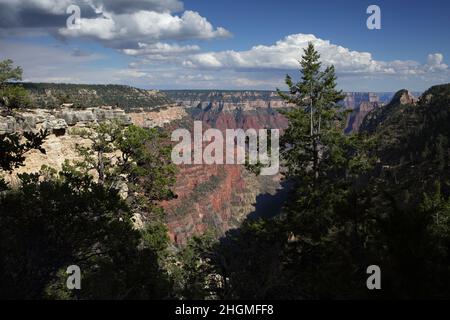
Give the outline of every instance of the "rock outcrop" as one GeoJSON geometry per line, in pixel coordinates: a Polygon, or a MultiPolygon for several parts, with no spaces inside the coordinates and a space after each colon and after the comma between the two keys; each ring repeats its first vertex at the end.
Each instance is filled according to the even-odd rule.
{"type": "Polygon", "coordinates": [[[128,114],[134,124],[145,128],[162,127],[176,120],[180,120],[187,116],[187,114],[184,108],[177,106],[171,107],[166,107],[153,111],[149,111],[141,110],[134,112],[128,114]]]}
{"type": "Polygon", "coordinates": [[[394,95],[394,96],[391,102],[391,104],[402,105],[411,105],[416,103],[418,101],[417,100],[408,90],[404,89],[399,91],[394,95]]]}
{"type": "Polygon", "coordinates": [[[17,123],[15,118],[11,116],[1,117],[0,115],[0,134],[10,134],[16,131],[17,123]]]}
{"type": "Polygon", "coordinates": [[[402,114],[408,107],[417,104],[417,99],[407,90],[404,89],[397,92],[394,96],[389,104],[380,108],[377,108],[368,113],[361,125],[360,130],[365,132],[372,133],[376,131],[378,127],[383,126],[387,119],[394,119],[393,114],[402,114]]]}
{"type": "Polygon", "coordinates": [[[63,108],[58,110],[36,109],[31,109],[23,111],[19,111],[13,116],[0,117],[0,134],[18,132],[33,132],[42,129],[47,130],[51,133],[59,134],[63,134],[67,128],[73,126],[85,126],[90,124],[102,122],[108,120],[113,121],[117,121],[125,125],[129,125],[132,123],[131,118],[124,110],[105,106],[101,107],[82,109],[63,108]]]}
{"type": "MultiPolygon", "coordinates": [[[[246,112],[258,110],[288,108],[293,106],[287,104],[275,91],[216,91],[186,90],[178,91],[166,91],[165,94],[178,104],[188,108],[201,109],[202,111],[215,110],[226,112],[232,112],[238,110],[246,112]]],[[[357,92],[347,92],[343,101],[341,102],[342,106],[351,111],[348,118],[346,132],[357,132],[365,116],[373,109],[388,103],[394,94],[389,92],[381,93],[357,92]]]]}
{"type": "Polygon", "coordinates": [[[377,102],[373,102],[363,101],[365,102],[361,102],[360,106],[352,111],[347,120],[347,125],[345,131],[347,133],[358,132],[365,118],[369,113],[375,109],[380,107],[380,104],[377,102]]]}
{"type": "Polygon", "coordinates": [[[241,109],[246,111],[258,109],[272,108],[275,109],[288,107],[284,100],[274,91],[218,91],[186,90],[178,91],[165,91],[164,93],[172,100],[180,105],[187,107],[206,109],[211,108],[231,111],[237,109],[241,109]]]}

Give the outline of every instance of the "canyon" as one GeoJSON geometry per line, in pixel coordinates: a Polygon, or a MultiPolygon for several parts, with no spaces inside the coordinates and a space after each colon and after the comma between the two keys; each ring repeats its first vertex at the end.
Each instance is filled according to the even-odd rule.
{"type": "MultiPolygon", "coordinates": [[[[292,107],[280,98],[276,91],[234,91],[212,90],[169,90],[163,92],[176,104],[185,108],[189,108],[205,110],[228,111],[238,110],[242,112],[248,111],[253,112],[260,109],[280,110],[292,107]]],[[[344,92],[345,99],[340,103],[349,113],[347,120],[347,125],[345,131],[349,133],[358,131],[366,115],[375,109],[380,108],[389,103],[394,96],[394,92],[344,92]]],[[[413,97],[419,97],[421,92],[412,92],[413,97]]]]}
{"type": "MultiPolygon", "coordinates": [[[[223,235],[228,230],[236,228],[250,215],[256,211],[257,197],[263,194],[274,196],[282,190],[280,174],[272,176],[257,176],[247,171],[243,165],[183,165],[179,166],[179,171],[174,191],[178,198],[163,204],[165,211],[172,241],[178,245],[184,245],[192,235],[201,234],[210,230],[218,236],[223,235]]],[[[248,108],[244,109],[235,105],[224,106],[220,103],[212,105],[207,103],[191,108],[186,108],[190,118],[183,125],[192,132],[194,121],[201,121],[204,130],[211,128],[219,129],[223,134],[228,129],[279,129],[284,130],[288,125],[287,119],[279,113],[269,108],[248,108]]]]}
{"type": "MultiPolygon", "coordinates": [[[[143,127],[164,127],[169,131],[181,127],[187,127],[190,131],[194,121],[202,121],[205,130],[215,128],[225,132],[226,129],[244,129],[283,128],[287,127],[287,121],[279,114],[267,109],[244,111],[238,108],[226,111],[213,108],[202,109],[198,108],[190,109],[175,105],[149,110],[135,110],[127,113],[122,109],[108,106],[80,109],[67,106],[51,109],[33,109],[17,111],[14,115],[0,116],[0,134],[10,133],[35,132],[45,128],[50,134],[43,144],[46,154],[33,150],[27,153],[24,165],[15,171],[13,175],[6,176],[8,183],[17,183],[16,174],[38,172],[43,165],[60,170],[65,160],[78,160],[78,155],[74,146],[79,145],[88,147],[90,142],[71,132],[78,128],[85,128],[97,123],[108,120],[120,122],[125,125],[134,124],[143,127]]],[[[161,203],[166,212],[166,221],[172,242],[178,246],[182,246],[194,235],[199,235],[211,229],[218,237],[230,229],[237,228],[244,219],[255,210],[256,199],[261,193],[274,195],[279,191],[281,176],[258,177],[250,173],[241,165],[179,165],[177,179],[173,192],[178,196],[174,200],[161,203]]]]}
{"type": "MultiPolygon", "coordinates": [[[[30,151],[26,158],[25,165],[16,172],[38,172],[43,164],[58,170],[66,159],[76,159],[75,144],[87,145],[88,141],[70,133],[73,128],[83,127],[106,120],[118,121],[126,125],[134,124],[145,128],[163,127],[170,132],[179,128],[184,128],[192,132],[194,121],[201,121],[204,131],[210,128],[217,129],[224,133],[228,129],[279,129],[282,133],[289,123],[280,111],[290,107],[274,91],[185,91],[146,92],[139,91],[140,98],[145,97],[144,106],[125,108],[106,106],[99,106],[83,108],[75,108],[73,103],[65,103],[59,106],[22,110],[14,116],[8,115],[0,116],[0,134],[16,132],[35,131],[46,128],[50,133],[43,146],[47,153],[43,154],[37,151],[30,151]],[[159,106],[158,101],[165,102],[159,106]],[[158,100],[152,101],[155,96],[158,100]]],[[[211,230],[218,238],[228,231],[239,227],[243,220],[260,216],[272,216],[280,210],[289,185],[280,174],[273,176],[257,176],[251,173],[242,165],[228,165],[184,164],[178,166],[176,183],[173,189],[177,199],[162,202],[170,238],[175,246],[184,246],[193,235],[199,235],[211,230]]],[[[342,105],[349,113],[346,132],[357,132],[367,114],[386,105],[393,95],[389,93],[346,93],[342,105]]],[[[128,100],[133,102],[132,89],[125,88],[128,100]]],[[[36,101],[43,101],[41,96],[37,96],[36,101]]],[[[95,93],[89,92],[94,97],[99,98],[95,93]]],[[[46,90],[45,97],[50,94],[46,90]]]]}

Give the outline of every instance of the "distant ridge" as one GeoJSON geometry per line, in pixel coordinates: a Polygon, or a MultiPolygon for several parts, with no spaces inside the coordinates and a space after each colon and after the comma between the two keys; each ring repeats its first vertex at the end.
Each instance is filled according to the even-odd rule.
{"type": "Polygon", "coordinates": [[[44,83],[20,83],[29,92],[32,102],[31,107],[47,109],[57,108],[64,104],[72,105],[76,108],[80,108],[104,106],[117,106],[128,111],[141,108],[145,110],[158,108],[172,103],[171,99],[161,92],[156,90],[146,90],[124,85],[105,85],[83,84],[66,84],[44,83]]]}

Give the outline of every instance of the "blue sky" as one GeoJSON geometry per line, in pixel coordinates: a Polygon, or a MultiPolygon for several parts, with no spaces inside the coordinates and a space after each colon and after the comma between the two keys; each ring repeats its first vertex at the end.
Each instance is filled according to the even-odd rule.
{"type": "Polygon", "coordinates": [[[235,1],[227,0],[137,0],[133,1],[117,0],[0,0],[0,59],[10,58],[24,67],[26,81],[92,83],[120,83],[146,88],[169,89],[271,89],[283,86],[283,79],[286,73],[298,76],[296,62],[307,42],[313,42],[321,53],[324,64],[335,64],[339,78],[339,86],[346,91],[395,91],[402,88],[421,91],[432,85],[450,81],[450,69],[447,64],[450,56],[450,43],[448,35],[450,28],[450,3],[446,1],[391,0],[387,1],[344,0],[340,1],[248,0],[235,1]],[[368,5],[377,4],[381,10],[381,30],[369,30],[366,25],[368,5]],[[66,27],[67,7],[72,4],[79,5],[81,13],[80,28],[71,30],[66,27]]]}

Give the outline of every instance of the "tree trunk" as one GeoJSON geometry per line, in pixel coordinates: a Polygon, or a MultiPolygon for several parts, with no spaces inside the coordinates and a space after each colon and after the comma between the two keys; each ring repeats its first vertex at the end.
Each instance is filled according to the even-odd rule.
{"type": "Polygon", "coordinates": [[[103,185],[105,181],[104,163],[103,158],[103,151],[99,151],[98,154],[98,167],[99,179],[99,183],[103,185]]]}

